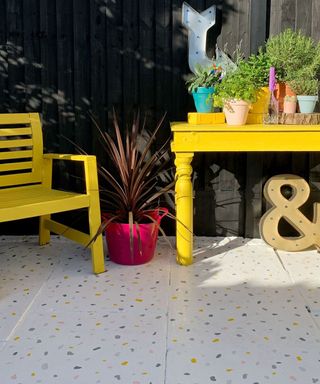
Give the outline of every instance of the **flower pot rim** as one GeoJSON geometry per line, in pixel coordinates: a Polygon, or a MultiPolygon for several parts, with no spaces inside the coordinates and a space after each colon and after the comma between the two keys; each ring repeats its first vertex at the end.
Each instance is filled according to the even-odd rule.
{"type": "Polygon", "coordinates": [[[199,87],[198,86],[197,91],[192,91],[192,94],[203,93],[211,93],[213,92],[215,88],[213,87],[199,87]],[[199,92],[199,90],[201,91],[203,92],[199,92]]]}
{"type": "Polygon", "coordinates": [[[302,99],[314,99],[312,100],[317,99],[318,101],[318,95],[297,95],[298,100],[299,98],[302,99]]]}

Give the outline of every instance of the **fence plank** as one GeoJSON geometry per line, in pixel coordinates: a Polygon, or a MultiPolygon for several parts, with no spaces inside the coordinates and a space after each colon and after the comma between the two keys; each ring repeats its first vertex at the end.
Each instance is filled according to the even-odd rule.
{"type": "Polygon", "coordinates": [[[56,10],[55,2],[51,0],[40,0],[40,44],[41,66],[41,89],[40,96],[42,103],[42,113],[43,133],[45,150],[48,151],[59,152],[59,143],[58,134],[59,130],[58,123],[58,110],[56,97],[57,93],[57,37],[56,10]]]}
{"type": "Polygon", "coordinates": [[[24,83],[24,63],[23,40],[23,2],[20,0],[13,0],[6,3],[7,35],[8,80],[8,103],[9,111],[24,112],[25,110],[25,90],[23,85],[24,83]]]}
{"type": "Polygon", "coordinates": [[[312,22],[311,35],[316,41],[320,41],[320,2],[317,0],[313,0],[312,3],[312,22]]]}
{"type": "Polygon", "coordinates": [[[25,101],[26,105],[26,111],[38,111],[41,105],[40,91],[41,89],[41,67],[40,44],[40,13],[39,15],[40,7],[39,0],[31,0],[27,3],[23,1],[23,17],[24,39],[24,53],[25,61],[24,65],[25,75],[25,82],[24,82],[26,97],[25,101]]]}
{"type": "Polygon", "coordinates": [[[6,6],[5,1],[0,1],[0,13],[2,16],[2,21],[0,24],[0,112],[5,112],[8,107],[8,92],[7,88],[8,74],[8,70],[7,47],[7,25],[6,10],[6,6]]]}
{"type": "MultiPolygon", "coordinates": [[[[57,96],[59,123],[60,134],[74,141],[74,123],[75,119],[74,104],[74,84],[73,73],[74,69],[73,48],[73,5],[71,1],[60,0],[56,0],[57,32],[57,69],[58,73],[57,80],[57,96]],[[61,15],[65,15],[62,19],[61,15]],[[68,19],[68,23],[64,21],[68,19]]],[[[59,141],[60,150],[67,153],[74,150],[72,145],[62,137],[61,137],[59,141]]]]}
{"type": "MultiPolygon", "coordinates": [[[[132,120],[132,111],[139,109],[140,79],[140,65],[142,65],[144,58],[141,51],[139,50],[140,46],[139,41],[139,9],[135,2],[125,2],[123,9],[123,88],[123,102],[126,122],[132,120]]],[[[149,36],[153,34],[149,31],[149,36]]]]}
{"type": "Polygon", "coordinates": [[[85,0],[75,0],[73,3],[73,13],[74,55],[73,60],[74,74],[74,92],[75,114],[75,128],[74,137],[77,144],[86,151],[91,152],[91,133],[88,128],[91,124],[88,112],[91,107],[90,93],[90,74],[91,70],[90,65],[90,61],[82,60],[87,54],[90,41],[89,19],[88,15],[90,14],[89,3],[85,0]]]}
{"type": "Polygon", "coordinates": [[[299,1],[296,2],[296,29],[301,31],[306,34],[310,36],[311,35],[312,17],[312,0],[304,0],[303,2],[299,1]]]}
{"type": "Polygon", "coordinates": [[[117,110],[119,116],[123,117],[123,105],[122,92],[124,84],[123,83],[123,54],[122,56],[123,43],[122,22],[123,2],[119,0],[116,2],[107,2],[106,5],[106,51],[107,63],[106,61],[107,69],[107,93],[106,97],[107,103],[107,109],[110,115],[113,107],[117,110]]]}
{"type": "Polygon", "coordinates": [[[250,3],[250,53],[256,53],[259,47],[264,45],[267,35],[266,37],[267,30],[266,32],[267,22],[267,0],[251,0],[250,3]]]}
{"type": "MultiPolygon", "coordinates": [[[[106,39],[106,30],[107,8],[104,0],[98,0],[100,1],[90,2],[90,57],[91,69],[90,73],[91,93],[91,105],[93,114],[102,128],[106,130],[108,121],[107,116],[107,74],[106,39]]],[[[87,125],[91,128],[92,135],[91,140],[93,153],[97,154],[100,159],[102,158],[101,148],[99,142],[94,126],[91,123],[87,125]]]]}

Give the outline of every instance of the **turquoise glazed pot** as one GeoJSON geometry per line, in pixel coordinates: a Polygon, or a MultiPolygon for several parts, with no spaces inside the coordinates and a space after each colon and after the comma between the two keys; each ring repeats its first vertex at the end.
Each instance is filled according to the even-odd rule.
{"type": "Polygon", "coordinates": [[[315,108],[316,103],[318,100],[318,96],[312,96],[302,95],[298,95],[297,98],[299,106],[300,112],[301,113],[313,113],[315,108]]]}
{"type": "Polygon", "coordinates": [[[202,87],[198,87],[196,92],[192,92],[192,93],[194,100],[195,105],[197,112],[202,113],[209,113],[213,111],[213,101],[214,87],[208,87],[210,88],[202,87]]]}

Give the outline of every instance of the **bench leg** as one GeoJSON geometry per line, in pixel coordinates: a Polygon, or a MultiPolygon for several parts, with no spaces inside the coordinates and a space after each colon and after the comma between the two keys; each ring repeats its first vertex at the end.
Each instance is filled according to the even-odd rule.
{"type": "MultiPolygon", "coordinates": [[[[97,274],[105,272],[104,256],[103,241],[102,234],[96,240],[96,241],[91,244],[91,250],[92,260],[93,272],[97,274]]],[[[101,223],[99,206],[95,207],[90,206],[89,209],[89,222],[90,238],[93,238],[97,231],[101,223]]]]}
{"type": "Polygon", "coordinates": [[[44,245],[49,243],[50,241],[50,230],[45,229],[44,222],[45,224],[45,221],[50,219],[51,215],[43,215],[45,216],[40,216],[39,227],[39,245],[44,245]]]}

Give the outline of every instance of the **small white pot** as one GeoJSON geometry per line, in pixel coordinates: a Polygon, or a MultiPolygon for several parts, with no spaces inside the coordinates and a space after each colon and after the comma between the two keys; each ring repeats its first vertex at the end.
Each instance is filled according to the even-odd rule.
{"type": "Polygon", "coordinates": [[[300,113],[313,113],[316,104],[318,100],[318,96],[317,96],[297,95],[298,104],[299,104],[300,113]]]}

